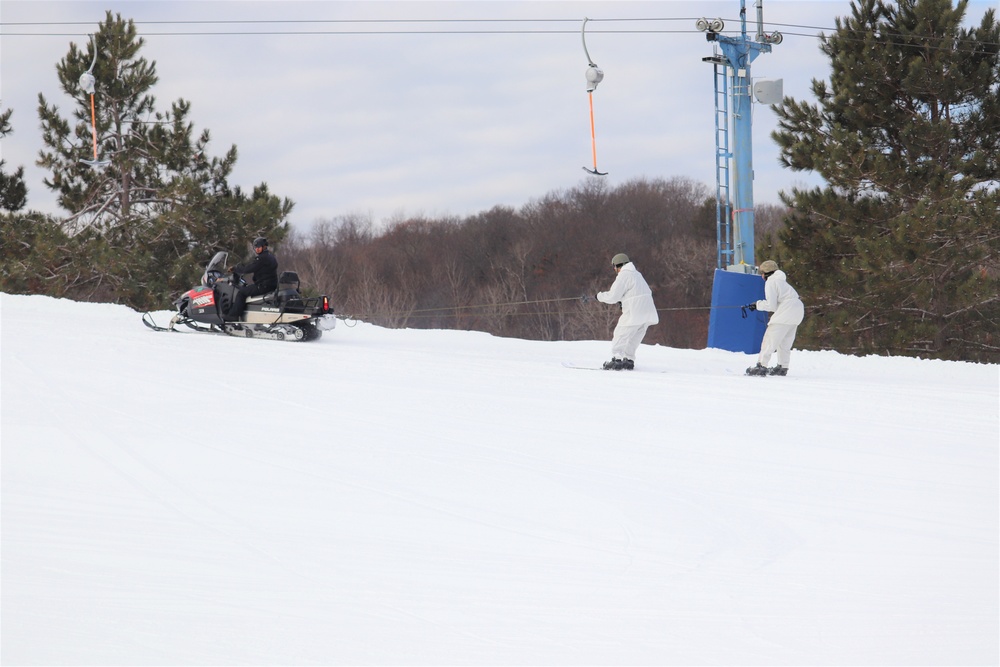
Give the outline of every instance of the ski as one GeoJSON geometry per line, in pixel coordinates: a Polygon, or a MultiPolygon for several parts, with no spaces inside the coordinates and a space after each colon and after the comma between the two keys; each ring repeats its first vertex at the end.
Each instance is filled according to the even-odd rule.
{"type": "Polygon", "coordinates": [[[568,362],[563,362],[562,365],[566,368],[582,370],[598,370],[603,371],[607,369],[600,367],[584,366],[578,365],[568,362]]]}
{"type": "Polygon", "coordinates": [[[787,373],[785,375],[779,374],[769,373],[761,375],[752,375],[747,373],[746,370],[743,370],[731,368],[726,368],[725,370],[726,374],[744,377],[785,377],[787,373]]]}
{"type": "Polygon", "coordinates": [[[643,368],[630,370],[616,370],[606,369],[602,367],[586,366],[575,364],[571,362],[562,362],[562,366],[570,369],[585,370],[598,371],[621,374],[626,374],[638,372],[641,373],[666,373],[669,371],[656,369],[648,370],[643,368]]]}

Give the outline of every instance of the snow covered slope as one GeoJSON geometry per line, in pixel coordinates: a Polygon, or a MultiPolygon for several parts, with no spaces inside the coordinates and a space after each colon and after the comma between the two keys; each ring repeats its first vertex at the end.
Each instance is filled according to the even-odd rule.
{"type": "Polygon", "coordinates": [[[1000,372],[998,366],[795,351],[787,378],[743,378],[748,355],[643,346],[633,373],[568,370],[561,362],[598,365],[608,357],[608,341],[548,343],[506,339],[471,332],[396,330],[343,324],[313,344],[150,332],[128,308],[4,294],[0,299],[2,370],[2,661],[8,664],[998,664],[1000,372]]]}

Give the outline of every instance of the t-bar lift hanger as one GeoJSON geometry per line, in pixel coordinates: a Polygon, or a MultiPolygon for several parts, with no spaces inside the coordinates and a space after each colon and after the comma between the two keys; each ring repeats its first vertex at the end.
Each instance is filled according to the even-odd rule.
{"type": "Polygon", "coordinates": [[[597,166],[596,143],[593,104],[593,100],[592,95],[598,84],[603,80],[604,74],[602,70],[594,63],[587,49],[585,38],[585,28],[589,18],[585,17],[583,23],[581,30],[581,36],[583,47],[588,63],[588,68],[585,73],[587,84],[587,91],[589,100],[590,114],[591,136],[593,163],[593,168],[582,167],[584,170],[594,175],[603,176],[608,173],[598,171],[597,166]]]}
{"type": "Polygon", "coordinates": [[[95,86],[96,80],[93,73],[97,57],[97,47],[96,40],[92,34],[91,39],[94,53],[92,63],[89,69],[80,76],[79,83],[84,92],[89,94],[92,124],[92,135],[94,160],[80,160],[85,164],[93,168],[101,168],[110,164],[110,160],[99,160],[98,155],[95,104],[95,86]]]}

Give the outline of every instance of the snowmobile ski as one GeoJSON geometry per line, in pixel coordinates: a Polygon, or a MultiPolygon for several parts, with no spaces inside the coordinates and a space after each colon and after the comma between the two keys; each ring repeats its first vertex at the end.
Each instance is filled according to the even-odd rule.
{"type": "Polygon", "coordinates": [[[168,328],[157,325],[149,312],[145,312],[142,316],[142,321],[146,326],[155,331],[162,332],[173,331],[173,329],[168,328]]]}

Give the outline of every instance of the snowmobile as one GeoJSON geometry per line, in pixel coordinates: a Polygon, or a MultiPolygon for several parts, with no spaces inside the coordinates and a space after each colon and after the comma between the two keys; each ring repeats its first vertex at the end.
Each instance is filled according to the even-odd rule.
{"type": "Polygon", "coordinates": [[[143,315],[143,323],[157,331],[177,331],[177,325],[184,325],[196,331],[210,333],[222,333],[234,336],[289,341],[308,341],[321,338],[323,331],[335,329],[336,319],[327,296],[303,297],[299,291],[299,277],[294,271],[285,271],[279,274],[277,290],[262,295],[248,297],[243,313],[232,313],[237,289],[246,284],[239,275],[226,276],[228,253],[221,250],[215,254],[202,275],[201,284],[187,291],[174,302],[177,312],[166,327],[157,326],[148,312],[143,315]]]}

